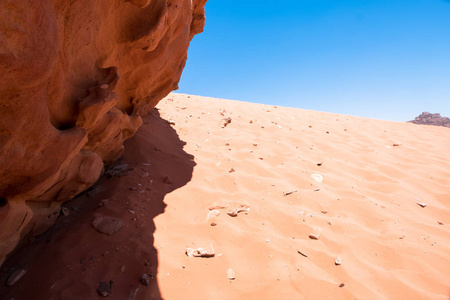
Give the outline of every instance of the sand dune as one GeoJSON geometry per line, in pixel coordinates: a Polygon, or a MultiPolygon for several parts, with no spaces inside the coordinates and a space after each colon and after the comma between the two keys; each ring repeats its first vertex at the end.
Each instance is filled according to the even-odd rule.
{"type": "Polygon", "coordinates": [[[450,129],[369,119],[328,113],[177,94],[171,94],[159,103],[158,110],[144,120],[145,124],[127,145],[122,163],[131,167],[111,178],[105,177],[89,192],[66,204],[72,214],[67,217],[61,216],[56,227],[5,263],[2,280],[15,268],[21,267],[29,271],[17,284],[9,288],[1,286],[0,293],[8,299],[98,299],[96,289],[100,281],[114,281],[112,299],[420,299],[450,299],[450,129]],[[117,217],[126,225],[110,237],[99,233],[90,226],[93,218],[100,215],[117,217]],[[187,257],[186,248],[202,248],[216,252],[212,258],[187,257]],[[150,286],[144,286],[138,281],[142,273],[151,274],[150,286]],[[227,213],[241,205],[251,208],[232,217],[227,213]],[[229,268],[236,278],[230,279],[229,268]],[[104,199],[105,205],[97,206],[104,199]]]}

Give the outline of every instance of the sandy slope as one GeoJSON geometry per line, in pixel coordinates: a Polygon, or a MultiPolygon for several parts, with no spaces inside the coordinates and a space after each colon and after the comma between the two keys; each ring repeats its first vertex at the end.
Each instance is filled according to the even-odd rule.
{"type": "Polygon", "coordinates": [[[110,178],[104,178],[88,193],[67,204],[72,215],[60,218],[57,227],[7,262],[2,271],[2,281],[14,268],[23,267],[29,272],[12,288],[0,287],[0,294],[6,299],[97,299],[95,290],[99,281],[114,281],[112,299],[304,299],[449,299],[450,293],[450,129],[376,120],[319,112],[176,94],[171,94],[158,105],[159,111],[148,117],[136,136],[127,143],[123,161],[133,169],[110,178]],[[110,236],[98,233],[89,225],[97,215],[115,216],[126,224],[120,231],[110,236]],[[186,248],[214,249],[216,256],[211,258],[192,258],[185,254],[186,248]],[[245,204],[251,209],[232,218],[226,211],[245,204]],[[154,276],[149,287],[139,284],[139,276],[145,272],[154,276]],[[224,206],[219,216],[206,220],[212,206],[224,206]],[[227,269],[234,270],[235,280],[228,279],[227,269]],[[313,173],[323,175],[321,183],[312,178],[313,173]],[[97,207],[102,199],[110,199],[105,206],[97,207]],[[310,234],[318,235],[318,240],[309,239],[310,234]],[[226,118],[232,122],[223,127],[226,118]],[[427,203],[423,209],[417,202],[427,203]],[[342,265],[334,265],[338,257],[342,265]]]}

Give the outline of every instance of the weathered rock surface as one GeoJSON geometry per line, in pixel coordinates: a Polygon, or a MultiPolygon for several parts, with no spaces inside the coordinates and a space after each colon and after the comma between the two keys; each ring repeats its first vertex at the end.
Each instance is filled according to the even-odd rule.
{"type": "Polygon", "coordinates": [[[100,216],[100,217],[95,218],[93,222],[92,221],[92,226],[99,232],[107,235],[111,235],[119,230],[124,226],[123,222],[118,219],[110,217],[104,217],[100,216]]]}
{"type": "Polygon", "coordinates": [[[141,116],[152,110],[159,100],[176,88],[187,57],[187,49],[193,36],[203,30],[205,0],[119,0],[115,1],[95,0],[76,1],[62,0],[1,0],[0,5],[0,182],[0,265],[21,240],[42,233],[52,225],[60,213],[62,203],[91,186],[102,173],[104,164],[116,160],[123,151],[123,142],[134,134],[142,122],[141,116]]]}
{"type": "Polygon", "coordinates": [[[408,122],[417,124],[430,125],[441,126],[446,127],[450,127],[450,118],[446,117],[442,117],[439,113],[434,113],[434,114],[427,112],[423,112],[422,114],[417,117],[413,120],[408,122]]]}

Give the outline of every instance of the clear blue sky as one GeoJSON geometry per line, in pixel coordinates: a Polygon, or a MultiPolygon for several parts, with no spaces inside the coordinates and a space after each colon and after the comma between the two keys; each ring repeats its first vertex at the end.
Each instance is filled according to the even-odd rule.
{"type": "Polygon", "coordinates": [[[403,121],[411,120],[423,111],[438,112],[450,118],[450,1],[438,0],[217,0],[209,0],[206,6],[206,22],[205,31],[193,39],[188,55],[188,61],[181,80],[179,92],[191,94],[324,111],[386,120],[403,121]]]}

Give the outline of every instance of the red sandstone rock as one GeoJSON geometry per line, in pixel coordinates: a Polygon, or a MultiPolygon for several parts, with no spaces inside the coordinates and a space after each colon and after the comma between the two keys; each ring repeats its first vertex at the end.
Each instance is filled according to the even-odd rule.
{"type": "Polygon", "coordinates": [[[187,57],[187,49],[193,36],[203,30],[205,0],[120,0],[116,1],[94,0],[77,1],[59,0],[1,0],[0,5],[0,189],[0,265],[21,239],[42,233],[51,226],[59,215],[62,203],[91,186],[102,173],[104,163],[111,163],[119,157],[123,150],[123,142],[134,134],[142,122],[141,116],[151,111],[160,99],[176,88],[187,57]]]}

